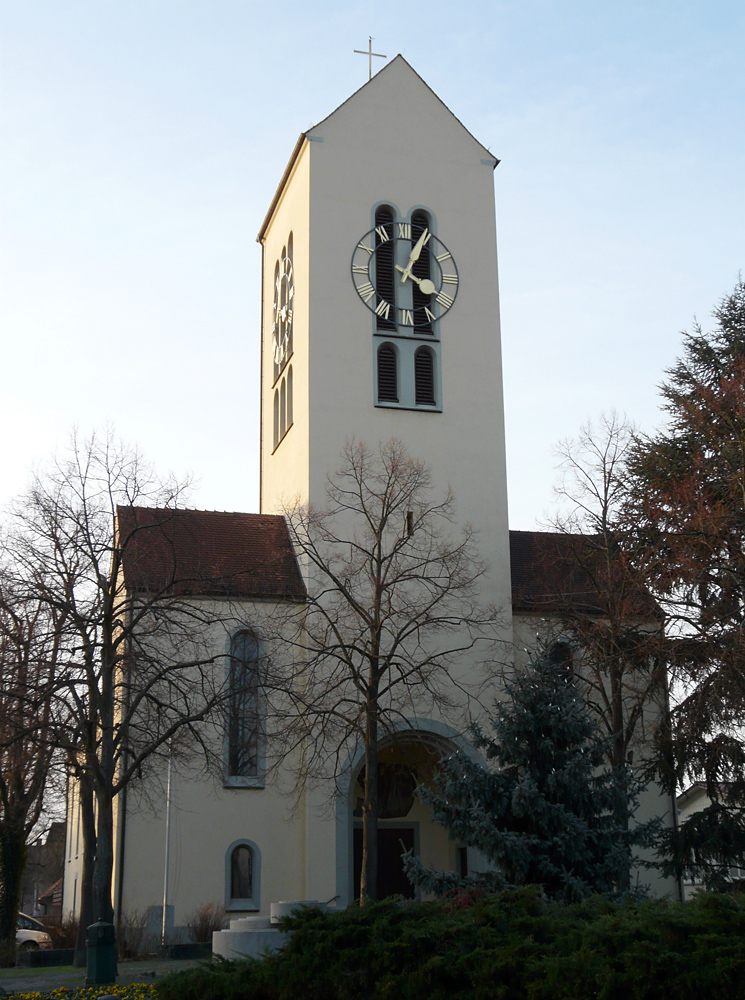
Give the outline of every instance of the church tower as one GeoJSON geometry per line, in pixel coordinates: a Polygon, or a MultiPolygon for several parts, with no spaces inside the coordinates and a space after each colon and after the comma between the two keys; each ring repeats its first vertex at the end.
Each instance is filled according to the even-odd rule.
{"type": "Polygon", "coordinates": [[[298,499],[323,506],[327,472],[336,469],[344,443],[352,437],[374,446],[396,436],[412,455],[429,463],[436,489],[453,488],[459,518],[478,529],[481,553],[491,566],[482,599],[505,608],[509,607],[510,582],[495,211],[493,172],[498,160],[477,141],[400,55],[333,112],[299,139],[258,236],[263,248],[261,454],[261,513],[274,513],[298,499]]]}

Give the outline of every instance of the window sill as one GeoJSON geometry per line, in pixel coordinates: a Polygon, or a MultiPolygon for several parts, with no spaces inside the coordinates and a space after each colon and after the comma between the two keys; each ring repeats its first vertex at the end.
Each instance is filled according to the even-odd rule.
{"type": "Polygon", "coordinates": [[[264,778],[259,776],[225,776],[223,779],[223,787],[227,789],[263,789],[266,787],[264,778]]]}
{"type": "Polygon", "coordinates": [[[289,354],[283,363],[282,367],[273,382],[271,388],[273,389],[277,386],[281,379],[283,374],[285,374],[288,366],[290,363],[294,355],[294,348],[289,354]]]}
{"type": "Polygon", "coordinates": [[[227,912],[260,912],[260,904],[252,899],[236,899],[231,901],[225,908],[227,912]]]}
{"type": "Polygon", "coordinates": [[[443,412],[442,407],[435,405],[405,405],[400,403],[384,401],[375,401],[375,408],[389,408],[409,411],[439,413],[443,412]]]}
{"type": "Polygon", "coordinates": [[[286,437],[290,430],[294,425],[294,420],[286,429],[284,433],[277,443],[277,445],[273,448],[272,455],[277,451],[286,437]]]}

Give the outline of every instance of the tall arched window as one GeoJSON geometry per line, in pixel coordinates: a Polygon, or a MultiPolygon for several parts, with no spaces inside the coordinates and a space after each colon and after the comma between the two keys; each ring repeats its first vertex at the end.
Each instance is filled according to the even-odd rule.
{"type": "MultiPolygon", "coordinates": [[[[376,242],[377,250],[375,256],[376,277],[375,284],[378,291],[377,303],[385,300],[395,303],[394,266],[394,214],[391,208],[387,206],[380,206],[375,212],[376,242]]],[[[392,319],[386,319],[382,316],[376,316],[376,322],[378,330],[396,330],[396,322],[392,319]]]]}
{"type": "Polygon", "coordinates": [[[434,384],[434,360],[432,352],[428,347],[418,348],[415,354],[415,400],[417,405],[435,405],[434,384]]]}
{"type": "Polygon", "coordinates": [[[379,402],[398,402],[397,356],[395,348],[390,344],[384,344],[378,349],[377,358],[377,386],[379,402]]]}
{"type": "Polygon", "coordinates": [[[279,442],[280,437],[279,428],[279,391],[275,390],[274,394],[273,417],[273,448],[276,448],[279,442]]]}
{"type": "Polygon", "coordinates": [[[253,862],[252,852],[248,845],[242,844],[233,849],[231,856],[231,875],[230,894],[232,899],[251,898],[253,894],[252,874],[253,862]]]}
{"type": "Polygon", "coordinates": [[[289,429],[293,422],[293,369],[291,365],[288,370],[287,377],[286,404],[286,418],[287,428],[289,429]]]}
{"type": "Polygon", "coordinates": [[[256,777],[258,773],[259,726],[258,701],[259,673],[259,650],[257,638],[250,632],[242,631],[232,636],[230,645],[228,717],[227,721],[228,737],[228,777],[256,777]]]}
{"type": "MultiPolygon", "coordinates": [[[[431,259],[429,247],[425,244],[421,249],[419,257],[413,266],[412,273],[418,279],[431,279],[431,259]]],[[[412,246],[418,240],[424,231],[430,229],[430,220],[424,212],[419,211],[411,215],[412,246]]],[[[419,283],[414,283],[412,289],[414,311],[432,306],[432,296],[422,293],[419,283]]],[[[432,326],[430,321],[424,325],[417,327],[417,333],[432,333],[432,326]]],[[[414,312],[419,317],[421,313],[414,312]]]]}
{"type": "Polygon", "coordinates": [[[279,420],[280,436],[280,440],[284,435],[287,429],[286,416],[286,381],[283,377],[280,387],[280,399],[279,410],[280,416],[279,420]]]}
{"type": "MultiPolygon", "coordinates": [[[[290,278],[287,291],[287,357],[289,358],[293,352],[293,335],[294,279],[293,246],[293,232],[289,234],[287,245],[287,256],[290,272],[290,278]]],[[[292,422],[288,419],[288,425],[292,422]]]]}

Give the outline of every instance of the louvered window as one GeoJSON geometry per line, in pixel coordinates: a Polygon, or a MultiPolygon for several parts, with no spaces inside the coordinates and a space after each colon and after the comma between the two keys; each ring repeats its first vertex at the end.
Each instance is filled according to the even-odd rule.
{"type": "Polygon", "coordinates": [[[415,355],[415,400],[417,405],[435,405],[434,386],[434,361],[432,353],[428,348],[420,348],[415,355]]]}
{"type": "MultiPolygon", "coordinates": [[[[424,245],[421,249],[419,257],[415,263],[412,270],[413,275],[420,280],[431,278],[430,252],[428,246],[424,245]]],[[[411,233],[412,245],[413,247],[425,230],[429,229],[429,219],[422,211],[412,214],[411,221],[411,233]]],[[[413,283],[412,291],[414,311],[418,321],[423,314],[423,308],[431,306],[433,296],[423,294],[418,283],[413,283]]],[[[431,322],[417,326],[417,333],[432,333],[431,322]]]]}
{"type": "Polygon", "coordinates": [[[378,368],[377,372],[378,382],[378,402],[398,402],[397,365],[396,349],[390,344],[383,344],[378,351],[378,368]]]}
{"type": "MultiPolygon", "coordinates": [[[[376,269],[375,282],[378,294],[376,298],[376,306],[385,301],[395,305],[394,258],[394,246],[393,239],[394,235],[393,212],[389,207],[379,207],[375,214],[376,242],[375,265],[376,269]]],[[[377,316],[376,321],[378,330],[396,330],[396,325],[394,319],[386,319],[382,316],[377,316]]],[[[390,314],[393,318],[394,311],[390,314]]]]}

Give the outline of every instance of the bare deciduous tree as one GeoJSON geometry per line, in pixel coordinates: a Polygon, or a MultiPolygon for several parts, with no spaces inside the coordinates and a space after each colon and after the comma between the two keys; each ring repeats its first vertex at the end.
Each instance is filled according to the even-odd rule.
{"type": "Polygon", "coordinates": [[[216,657],[208,635],[218,616],[214,607],[188,598],[200,582],[184,580],[175,558],[166,559],[172,542],[172,526],[186,487],[172,478],[160,480],[137,452],[122,445],[110,433],[83,441],[73,436],[69,450],[48,471],[35,476],[31,489],[14,507],[8,540],[10,569],[16,592],[41,607],[56,621],[58,668],[50,685],[54,724],[49,740],[62,752],[79,787],[84,844],[84,861],[78,961],[82,961],[86,926],[94,920],[112,921],[113,805],[117,795],[160,756],[215,752],[214,742],[204,738],[202,723],[221,707],[225,692],[222,672],[211,668],[216,657]],[[161,552],[153,575],[152,549],[161,552]]]}
{"type": "Polygon", "coordinates": [[[53,689],[57,676],[60,648],[59,636],[61,616],[40,602],[19,597],[3,575],[0,579],[0,964],[13,964],[15,957],[15,934],[27,844],[33,830],[42,815],[45,791],[52,766],[59,758],[49,737],[55,723],[53,689]]]}
{"type": "Polygon", "coordinates": [[[459,661],[479,645],[486,660],[492,652],[498,619],[496,610],[479,607],[478,583],[487,569],[476,553],[475,536],[469,525],[456,530],[453,495],[434,498],[429,467],[411,457],[400,442],[393,439],[375,451],[356,441],[345,446],[339,470],[328,479],[325,509],[296,506],[285,511],[293,544],[309,587],[305,605],[288,605],[265,626],[284,653],[267,669],[264,684],[275,728],[283,731],[285,752],[292,747],[298,756],[297,772],[302,780],[339,773],[343,759],[355,745],[364,745],[363,850],[361,888],[362,901],[377,897],[378,746],[383,735],[427,712],[462,706],[477,688],[467,691],[459,661]]]}
{"type": "Polygon", "coordinates": [[[610,739],[610,764],[618,770],[627,766],[633,754],[646,746],[650,752],[660,724],[665,724],[666,681],[663,616],[646,587],[646,550],[629,524],[627,463],[634,438],[633,426],[615,414],[601,417],[598,427],[586,423],[575,440],[563,441],[556,450],[561,459],[562,478],[555,491],[561,507],[551,526],[560,533],[551,556],[562,579],[572,582],[572,593],[559,594],[553,613],[562,634],[572,640],[581,651],[583,675],[590,689],[590,702],[610,739]]]}

